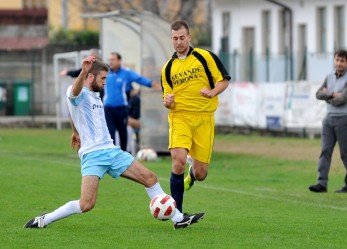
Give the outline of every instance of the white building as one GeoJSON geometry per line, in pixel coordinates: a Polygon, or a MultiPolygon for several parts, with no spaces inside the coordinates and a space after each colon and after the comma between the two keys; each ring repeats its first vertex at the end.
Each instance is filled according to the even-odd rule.
{"type": "Polygon", "coordinates": [[[336,49],[347,48],[347,0],[238,0],[212,0],[213,32],[213,51],[218,52],[226,64],[234,80],[239,81],[264,82],[278,82],[290,80],[299,80],[318,81],[322,82],[327,73],[333,70],[333,54],[336,49]]]}

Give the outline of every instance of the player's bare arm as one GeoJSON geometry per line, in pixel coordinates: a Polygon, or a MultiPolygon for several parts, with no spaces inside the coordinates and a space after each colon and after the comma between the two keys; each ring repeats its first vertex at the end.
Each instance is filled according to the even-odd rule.
{"type": "Polygon", "coordinates": [[[169,94],[165,95],[165,96],[163,100],[163,103],[166,108],[171,109],[174,107],[174,95],[172,94],[169,94]]]}
{"type": "Polygon", "coordinates": [[[200,94],[205,97],[208,98],[212,98],[220,94],[221,93],[228,87],[229,83],[227,79],[225,79],[219,82],[215,85],[214,89],[211,90],[207,88],[204,88],[200,90],[200,94]]]}
{"type": "Polygon", "coordinates": [[[82,63],[82,69],[80,75],[77,77],[72,86],[72,92],[73,96],[78,96],[82,90],[84,83],[84,81],[86,77],[88,72],[92,65],[95,60],[95,57],[93,56],[89,56],[83,60],[82,63]]]}
{"type": "Polygon", "coordinates": [[[79,134],[75,126],[74,125],[72,120],[70,121],[73,132],[71,136],[71,143],[70,145],[72,149],[76,149],[78,151],[80,149],[81,143],[79,134]]]}

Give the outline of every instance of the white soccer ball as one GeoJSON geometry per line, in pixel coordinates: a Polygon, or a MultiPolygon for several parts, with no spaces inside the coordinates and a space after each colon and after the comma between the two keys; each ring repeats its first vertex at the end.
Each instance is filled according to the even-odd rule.
{"type": "Polygon", "coordinates": [[[153,161],[157,159],[157,157],[158,157],[156,152],[152,149],[142,149],[137,152],[136,159],[140,161],[153,161]]]}
{"type": "Polygon", "coordinates": [[[156,196],[151,200],[150,205],[150,211],[152,216],[157,219],[160,220],[164,221],[169,219],[173,217],[176,211],[176,203],[174,199],[169,195],[165,194],[161,194],[156,196]]]}

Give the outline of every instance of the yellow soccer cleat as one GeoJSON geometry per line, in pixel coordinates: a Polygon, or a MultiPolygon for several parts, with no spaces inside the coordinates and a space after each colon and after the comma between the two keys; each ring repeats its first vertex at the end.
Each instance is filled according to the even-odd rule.
{"type": "Polygon", "coordinates": [[[184,180],[184,190],[187,191],[191,189],[194,184],[194,179],[193,181],[190,175],[190,173],[192,166],[190,166],[189,169],[188,174],[184,180]]]}

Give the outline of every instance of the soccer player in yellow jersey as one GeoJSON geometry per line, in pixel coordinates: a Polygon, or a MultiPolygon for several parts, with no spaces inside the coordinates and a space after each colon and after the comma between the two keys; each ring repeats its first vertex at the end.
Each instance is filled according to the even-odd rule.
{"type": "Polygon", "coordinates": [[[195,180],[202,181],[206,178],[210,161],[214,142],[214,113],[218,104],[218,95],[228,87],[230,78],[228,73],[217,56],[211,52],[203,49],[193,48],[189,45],[191,40],[191,36],[189,32],[189,27],[185,21],[176,21],[171,26],[171,39],[175,52],[172,57],[163,67],[162,72],[163,105],[170,110],[168,115],[169,127],[169,147],[172,158],[172,171],[170,181],[171,193],[177,204],[178,210],[182,211],[182,207],[184,191],[190,189],[193,185],[195,180]],[[190,165],[189,172],[184,180],[184,174],[187,161],[190,165]]]}

